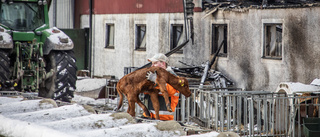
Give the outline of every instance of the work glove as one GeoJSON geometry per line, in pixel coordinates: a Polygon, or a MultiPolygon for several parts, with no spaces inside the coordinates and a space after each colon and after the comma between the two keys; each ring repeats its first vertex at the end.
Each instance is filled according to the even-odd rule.
{"type": "Polygon", "coordinates": [[[150,71],[148,71],[146,76],[147,80],[151,81],[155,83],[157,76],[156,72],[154,73],[150,71]]]}

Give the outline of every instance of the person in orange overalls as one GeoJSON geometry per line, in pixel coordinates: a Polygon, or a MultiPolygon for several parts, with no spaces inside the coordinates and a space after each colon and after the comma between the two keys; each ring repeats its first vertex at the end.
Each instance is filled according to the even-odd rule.
{"type": "MultiPolygon", "coordinates": [[[[158,96],[160,107],[159,114],[160,120],[174,120],[174,117],[175,109],[179,101],[179,91],[175,89],[169,84],[167,83],[166,87],[168,92],[170,102],[171,106],[172,112],[167,111],[166,103],[165,102],[164,98],[161,94],[161,92],[159,92],[159,96],[158,96]]],[[[148,61],[152,63],[152,66],[159,67],[161,67],[165,69],[169,72],[177,76],[171,68],[172,67],[168,67],[168,59],[164,54],[160,53],[157,54],[156,54],[151,58],[148,59],[148,61]]],[[[155,111],[154,111],[150,97],[146,92],[145,94],[145,99],[144,97],[146,107],[148,108],[150,112],[151,118],[155,118],[155,111]]],[[[147,75],[148,80],[155,82],[156,74],[152,73],[151,75],[153,75],[153,78],[151,78],[149,73],[149,75],[147,75]]],[[[146,116],[144,113],[143,116],[146,116]]],[[[155,87],[158,88],[160,87],[155,87]]]]}

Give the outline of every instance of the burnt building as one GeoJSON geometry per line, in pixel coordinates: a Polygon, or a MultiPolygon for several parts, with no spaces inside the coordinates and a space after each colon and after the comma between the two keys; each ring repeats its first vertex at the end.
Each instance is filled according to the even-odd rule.
{"type": "MultiPolygon", "coordinates": [[[[314,0],[203,0],[193,0],[195,6],[193,20],[194,24],[194,45],[190,42],[183,48],[169,57],[171,66],[180,67],[187,67],[182,62],[192,65],[200,65],[213,57],[219,45],[223,45],[216,62],[212,67],[226,75],[237,85],[234,86],[248,90],[265,90],[274,91],[279,83],[287,81],[309,83],[320,75],[319,66],[320,51],[319,47],[320,39],[320,11],[319,2],[314,0]]],[[[152,0],[119,0],[115,1],[109,0],[93,0],[92,31],[92,57],[91,62],[92,72],[95,76],[114,75],[119,79],[124,75],[124,67],[140,67],[147,63],[148,58],[159,52],[166,53],[185,40],[184,31],[184,18],[182,0],[164,0],[160,1],[152,0]]],[[[89,28],[89,14],[87,8],[82,8],[75,19],[75,24],[82,28],[89,28]]],[[[88,7],[88,1],[82,0],[83,4],[88,7]]]]}

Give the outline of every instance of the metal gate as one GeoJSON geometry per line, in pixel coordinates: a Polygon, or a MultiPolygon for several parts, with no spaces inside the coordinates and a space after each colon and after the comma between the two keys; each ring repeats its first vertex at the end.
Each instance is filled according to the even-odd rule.
{"type": "Polygon", "coordinates": [[[180,107],[177,112],[176,120],[183,122],[195,122],[201,126],[220,132],[231,131],[235,132],[242,136],[289,136],[296,137],[304,136],[302,131],[303,123],[303,118],[312,117],[320,117],[319,104],[318,100],[320,96],[302,96],[302,94],[288,95],[284,93],[275,93],[264,91],[244,91],[233,89],[219,89],[206,87],[204,88],[191,88],[194,96],[190,98],[181,97],[180,107]]]}
{"type": "MultiPolygon", "coordinates": [[[[202,88],[195,87],[190,86],[190,90],[193,92],[192,97],[187,98],[181,94],[179,103],[176,109],[175,120],[183,123],[194,122],[201,126],[215,131],[222,132],[230,131],[235,132],[242,136],[276,136],[297,137],[304,136],[302,131],[303,125],[303,119],[309,117],[316,117],[320,118],[319,101],[319,96],[304,96],[301,94],[288,95],[284,93],[275,93],[264,91],[241,91],[240,89],[224,88],[213,88],[206,86],[202,88]]],[[[141,108],[136,105],[136,116],[140,116],[143,112],[141,108]]],[[[115,87],[107,87],[108,91],[115,91],[115,87]]],[[[115,97],[115,94],[108,94],[110,98],[115,97]]],[[[143,100],[143,94],[139,97],[143,100]]]]}

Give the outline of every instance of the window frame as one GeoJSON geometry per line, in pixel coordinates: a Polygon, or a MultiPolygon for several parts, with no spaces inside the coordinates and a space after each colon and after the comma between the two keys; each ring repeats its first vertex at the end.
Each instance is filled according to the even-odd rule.
{"type": "MultiPolygon", "coordinates": [[[[182,24],[171,24],[170,27],[170,50],[171,50],[179,46],[184,40],[185,35],[184,30],[185,32],[184,27],[184,25],[182,24]],[[176,27],[181,27],[181,28],[180,32],[181,31],[178,39],[176,38],[177,34],[178,33],[174,33],[174,31],[176,32],[178,28],[176,27]]],[[[183,52],[183,50],[181,49],[179,50],[175,53],[179,53],[182,54],[183,52]]]]}
{"type": "Polygon", "coordinates": [[[145,24],[135,24],[135,50],[144,51],[146,51],[147,43],[146,41],[147,35],[146,36],[147,30],[147,25],[145,24]],[[141,33],[143,30],[141,30],[141,27],[145,28],[144,29],[143,39],[142,37],[141,39],[141,33]],[[141,45],[145,44],[144,45],[144,46],[141,45]]]}
{"type": "Polygon", "coordinates": [[[284,36],[283,27],[283,23],[263,23],[263,35],[262,54],[262,58],[267,59],[282,60],[283,56],[283,34],[284,36]],[[270,42],[274,41],[276,42],[275,49],[276,54],[281,54],[279,55],[270,55],[270,46],[269,46],[269,50],[266,49],[268,49],[268,45],[271,45],[266,43],[272,43],[270,42]],[[281,35],[280,37],[281,41],[278,41],[279,35],[277,26],[280,25],[281,25],[281,35]],[[273,31],[269,29],[272,29],[268,27],[272,27],[275,26],[275,32],[270,32],[273,31]],[[272,40],[272,35],[275,35],[276,40],[272,40]],[[279,46],[278,44],[280,44],[280,48],[279,46]],[[274,33],[276,34],[271,34],[274,33]],[[267,40],[268,39],[270,40],[267,40]],[[281,53],[278,53],[279,52],[281,53]]]}
{"type": "Polygon", "coordinates": [[[115,37],[115,27],[114,23],[106,23],[106,24],[105,28],[106,26],[105,32],[106,30],[105,35],[105,48],[109,48],[114,49],[115,37]],[[113,44],[110,44],[110,39],[112,39],[113,44]],[[111,25],[113,27],[112,31],[110,31],[111,27],[110,29],[111,25]],[[109,35],[112,33],[114,35],[109,35]],[[110,37],[113,36],[112,38],[110,37]]]}
{"type": "Polygon", "coordinates": [[[227,57],[228,55],[228,24],[226,23],[212,23],[211,26],[212,31],[211,32],[211,40],[212,38],[211,45],[211,55],[214,55],[222,43],[223,41],[224,46],[220,50],[217,56],[222,57],[227,57]],[[220,31],[220,27],[223,27],[223,37],[221,41],[220,37],[216,37],[217,35],[221,36],[219,35],[220,31]],[[219,26],[217,27],[214,26],[219,26]],[[218,32],[217,29],[217,28],[218,28],[218,32]]]}

